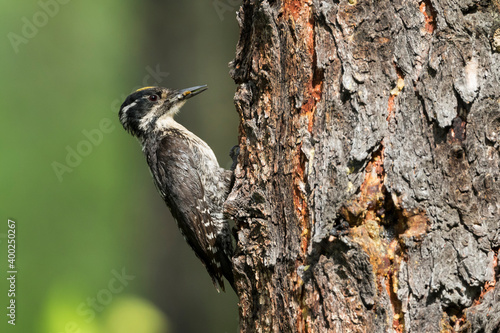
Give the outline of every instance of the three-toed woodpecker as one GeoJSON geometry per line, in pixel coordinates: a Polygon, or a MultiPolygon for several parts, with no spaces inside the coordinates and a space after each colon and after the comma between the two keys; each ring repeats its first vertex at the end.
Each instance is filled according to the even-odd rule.
{"type": "Polygon", "coordinates": [[[206,143],[177,122],[173,118],[188,99],[206,90],[208,86],[204,85],[180,90],[172,90],[161,87],[147,87],[139,89],[128,96],[120,108],[119,115],[123,127],[140,141],[158,191],[169,208],[184,238],[205,266],[215,286],[219,290],[219,285],[224,291],[223,275],[234,289],[234,285],[231,259],[233,252],[229,226],[223,215],[223,204],[230,191],[232,172],[220,167],[212,150],[206,143]]]}

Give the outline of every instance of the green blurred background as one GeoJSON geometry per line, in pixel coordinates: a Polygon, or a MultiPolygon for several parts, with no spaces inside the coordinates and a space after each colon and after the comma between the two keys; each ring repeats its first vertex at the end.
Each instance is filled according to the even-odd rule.
{"type": "Polygon", "coordinates": [[[87,1],[49,0],[17,2],[2,0],[0,4],[0,32],[3,37],[0,49],[1,152],[0,229],[0,306],[0,332],[80,333],[238,332],[237,298],[232,291],[217,294],[204,268],[185,243],[153,184],[138,142],[122,129],[117,116],[119,106],[131,91],[143,85],[160,85],[177,89],[208,83],[209,90],[186,104],[177,120],[206,141],[214,150],[222,166],[230,167],[229,149],[237,142],[237,115],[233,106],[234,84],[229,75],[228,62],[233,60],[238,31],[235,15],[239,3],[234,0],[198,1],[87,1]],[[7,325],[7,222],[9,218],[17,222],[16,326],[7,325]]]}

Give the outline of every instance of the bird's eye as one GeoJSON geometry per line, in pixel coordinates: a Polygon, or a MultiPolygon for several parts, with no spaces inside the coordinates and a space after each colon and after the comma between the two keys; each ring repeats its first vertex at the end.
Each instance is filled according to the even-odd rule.
{"type": "Polygon", "coordinates": [[[153,102],[158,100],[158,96],[154,94],[152,95],[151,95],[147,98],[151,101],[153,101],[153,102]]]}

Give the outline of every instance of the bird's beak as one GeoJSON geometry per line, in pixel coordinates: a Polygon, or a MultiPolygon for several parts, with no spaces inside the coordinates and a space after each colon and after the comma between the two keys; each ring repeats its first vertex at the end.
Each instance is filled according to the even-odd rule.
{"type": "Polygon", "coordinates": [[[183,100],[188,99],[208,89],[207,85],[203,85],[199,86],[196,86],[184,89],[178,91],[178,98],[179,100],[183,100]]]}

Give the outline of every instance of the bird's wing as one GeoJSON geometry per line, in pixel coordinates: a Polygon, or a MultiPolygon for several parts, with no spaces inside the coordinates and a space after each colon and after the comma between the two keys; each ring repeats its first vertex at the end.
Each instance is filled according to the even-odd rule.
{"type": "Polygon", "coordinates": [[[180,230],[186,240],[203,263],[210,275],[217,289],[217,282],[224,291],[224,286],[219,263],[217,259],[216,231],[205,196],[205,192],[198,171],[198,166],[193,159],[194,155],[186,138],[180,133],[167,133],[160,141],[156,153],[156,166],[151,165],[156,184],[177,223],[180,230]]]}

